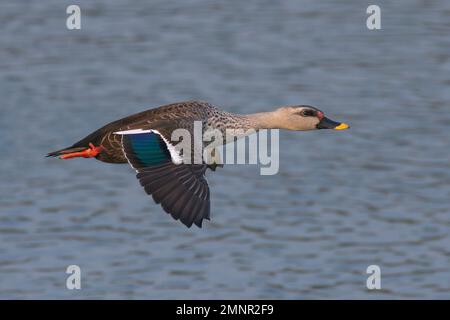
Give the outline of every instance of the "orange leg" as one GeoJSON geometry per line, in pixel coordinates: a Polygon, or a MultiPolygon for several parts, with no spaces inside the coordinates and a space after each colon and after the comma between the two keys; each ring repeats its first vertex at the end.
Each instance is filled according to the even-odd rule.
{"type": "Polygon", "coordinates": [[[62,155],[58,158],[63,159],[67,159],[79,157],[88,158],[96,157],[103,149],[103,147],[101,146],[96,147],[91,143],[89,143],[89,149],[84,150],[80,152],[75,152],[62,155]]]}

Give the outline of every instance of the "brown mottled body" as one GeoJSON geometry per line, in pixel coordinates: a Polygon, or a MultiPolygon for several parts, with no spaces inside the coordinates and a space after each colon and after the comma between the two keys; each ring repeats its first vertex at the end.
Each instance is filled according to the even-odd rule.
{"type": "Polygon", "coordinates": [[[187,102],[175,103],[144,111],[112,122],[95,131],[86,137],[72,145],[67,149],[72,149],[82,147],[87,147],[90,142],[97,146],[102,145],[103,151],[95,157],[101,161],[111,163],[126,163],[127,161],[122,149],[121,135],[114,134],[114,132],[139,128],[144,129],[157,129],[167,137],[171,137],[171,132],[177,128],[192,129],[194,121],[202,121],[204,130],[211,128],[220,129],[224,131],[228,128],[235,129],[241,128],[246,130],[252,128],[252,122],[243,115],[238,115],[222,111],[207,102],[197,101],[189,101],[187,102]]]}

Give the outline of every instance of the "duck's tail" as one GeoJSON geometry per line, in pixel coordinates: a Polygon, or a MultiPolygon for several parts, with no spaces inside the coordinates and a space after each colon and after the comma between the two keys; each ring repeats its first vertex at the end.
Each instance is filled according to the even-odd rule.
{"type": "Polygon", "coordinates": [[[72,153],[84,151],[90,148],[88,147],[76,147],[72,146],[72,147],[65,148],[57,151],[51,152],[46,155],[46,157],[56,157],[61,156],[72,153]]]}

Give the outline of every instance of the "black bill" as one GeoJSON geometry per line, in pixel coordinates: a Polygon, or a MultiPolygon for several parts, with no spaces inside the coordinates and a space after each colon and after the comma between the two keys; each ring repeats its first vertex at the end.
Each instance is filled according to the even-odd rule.
{"type": "Polygon", "coordinates": [[[323,117],[319,123],[316,126],[317,129],[327,129],[342,130],[347,129],[350,127],[345,123],[341,123],[333,121],[325,117],[323,117]]]}

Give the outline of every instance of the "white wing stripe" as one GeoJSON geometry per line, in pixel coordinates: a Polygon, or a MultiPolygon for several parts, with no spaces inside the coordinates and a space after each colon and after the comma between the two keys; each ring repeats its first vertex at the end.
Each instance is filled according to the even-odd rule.
{"type": "Polygon", "coordinates": [[[133,129],[131,130],[127,130],[114,132],[114,134],[124,135],[137,134],[146,133],[150,133],[154,131],[152,130],[137,129],[133,129]]]}

